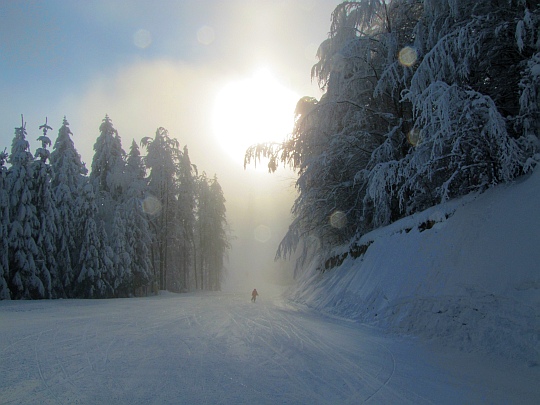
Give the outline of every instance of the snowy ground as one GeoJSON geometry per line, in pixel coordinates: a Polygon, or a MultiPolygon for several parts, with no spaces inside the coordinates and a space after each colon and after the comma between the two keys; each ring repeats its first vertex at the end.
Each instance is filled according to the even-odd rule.
{"type": "MultiPolygon", "coordinates": [[[[322,274],[314,268],[306,270],[288,297],[321,312],[333,314],[404,335],[411,335],[427,340],[440,347],[451,347],[469,353],[481,353],[518,361],[532,368],[540,367],[540,168],[533,173],[513,183],[495,187],[480,195],[472,195],[434,207],[362,236],[357,245],[368,245],[365,254],[355,259],[348,255],[341,265],[322,274]]],[[[350,247],[346,245],[340,254],[346,253],[350,247]]]]}
{"type": "Polygon", "coordinates": [[[152,403],[205,404],[355,404],[367,402],[377,404],[537,403],[540,396],[540,368],[464,353],[430,348],[420,341],[383,334],[380,330],[342,319],[326,317],[278,298],[266,296],[264,288],[260,286],[258,303],[251,304],[248,290],[244,296],[223,293],[175,294],[163,292],[160,296],[136,299],[32,301],[0,302],[0,404],[145,404],[152,403]]]}
{"type": "Polygon", "coordinates": [[[357,245],[369,245],[365,254],[354,260],[349,256],[337,267],[324,273],[309,268],[286,295],[292,302],[280,297],[271,286],[255,285],[261,295],[256,304],[249,303],[251,285],[242,296],[231,293],[170,294],[138,299],[30,301],[0,301],[0,404],[162,404],[355,404],[367,402],[375,404],[540,404],[540,248],[540,170],[514,184],[497,187],[479,196],[470,196],[425,211],[363,236],[357,245]]]}

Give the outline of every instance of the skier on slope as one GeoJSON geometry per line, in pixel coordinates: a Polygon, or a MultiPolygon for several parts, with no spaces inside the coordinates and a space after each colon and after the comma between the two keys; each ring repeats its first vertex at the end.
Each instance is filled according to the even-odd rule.
{"type": "Polygon", "coordinates": [[[254,302],[256,301],[256,297],[258,296],[258,293],[256,289],[255,288],[252,292],[252,296],[251,301],[254,302]]]}

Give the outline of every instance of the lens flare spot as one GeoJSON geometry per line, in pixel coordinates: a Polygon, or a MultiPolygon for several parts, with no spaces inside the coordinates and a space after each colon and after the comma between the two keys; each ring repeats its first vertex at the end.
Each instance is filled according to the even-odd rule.
{"type": "Polygon", "coordinates": [[[400,64],[404,66],[409,67],[416,63],[418,55],[416,49],[413,48],[409,46],[407,46],[400,50],[400,51],[398,55],[398,59],[400,64]]]}
{"type": "Polygon", "coordinates": [[[203,26],[197,30],[197,38],[198,42],[204,45],[209,45],[214,42],[215,38],[215,34],[213,28],[208,26],[203,26]]]}
{"type": "Polygon", "coordinates": [[[416,128],[412,128],[407,135],[407,139],[409,143],[413,146],[417,146],[420,142],[420,131],[416,128]]]}
{"type": "Polygon", "coordinates": [[[161,209],[161,204],[158,199],[152,196],[147,196],[142,202],[142,208],[144,212],[151,216],[155,215],[159,213],[161,209]]]}
{"type": "Polygon", "coordinates": [[[144,29],[139,29],[134,33],[133,37],[133,41],[135,45],[139,48],[144,49],[150,46],[152,42],[152,39],[151,34],[148,30],[144,29]]]}
{"type": "Polygon", "coordinates": [[[330,217],[330,222],[331,226],[335,228],[340,229],[346,226],[347,222],[347,217],[345,213],[341,211],[335,211],[330,217]]]}
{"type": "Polygon", "coordinates": [[[268,226],[264,225],[259,225],[255,228],[254,232],[254,236],[256,240],[262,243],[264,243],[271,239],[272,234],[271,230],[268,226]]]}

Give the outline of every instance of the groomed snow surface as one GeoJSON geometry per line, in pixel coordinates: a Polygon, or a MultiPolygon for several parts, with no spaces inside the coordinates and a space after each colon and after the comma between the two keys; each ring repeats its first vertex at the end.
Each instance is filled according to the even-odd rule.
{"type": "Polygon", "coordinates": [[[271,286],[257,285],[260,296],[255,304],[250,302],[250,288],[241,294],[217,293],[175,294],[164,292],[154,297],[110,300],[0,301],[0,404],[360,404],[540,404],[539,314],[540,302],[540,171],[519,182],[434,208],[362,237],[356,245],[370,244],[365,254],[353,260],[349,255],[340,266],[322,274],[309,268],[284,296],[270,294],[271,286]]]}
{"type": "Polygon", "coordinates": [[[2,302],[0,309],[1,335],[0,404],[343,404],[413,404],[534,403],[540,393],[537,369],[454,352],[443,353],[407,338],[385,335],[380,331],[358,323],[324,316],[281,300],[267,298],[263,288],[255,305],[250,302],[249,290],[245,295],[210,293],[177,295],[164,292],[158,296],[138,299],[13,302],[2,302]]]}

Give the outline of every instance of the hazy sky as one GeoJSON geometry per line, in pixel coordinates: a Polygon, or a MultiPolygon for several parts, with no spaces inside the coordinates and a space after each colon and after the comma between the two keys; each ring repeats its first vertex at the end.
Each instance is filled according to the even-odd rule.
{"type": "Polygon", "coordinates": [[[317,47],[327,36],[330,26],[330,15],[339,0],[161,0],[157,1],[127,0],[56,0],[38,1],[0,0],[0,149],[10,151],[15,127],[20,126],[23,113],[33,154],[37,146],[38,128],[46,118],[53,131],[49,135],[54,142],[64,114],[70,123],[75,146],[89,170],[101,121],[107,113],[122,139],[124,149],[128,151],[132,140],[154,135],[158,127],[165,127],[183,146],[187,144],[192,162],[209,176],[217,175],[227,200],[228,219],[236,237],[228,266],[236,279],[254,283],[261,282],[273,265],[272,261],[276,248],[290,221],[289,210],[294,198],[293,174],[283,170],[274,175],[252,169],[244,172],[242,158],[245,147],[262,139],[282,139],[291,128],[294,105],[299,96],[309,95],[319,98],[321,93],[310,77],[317,47]]]}

